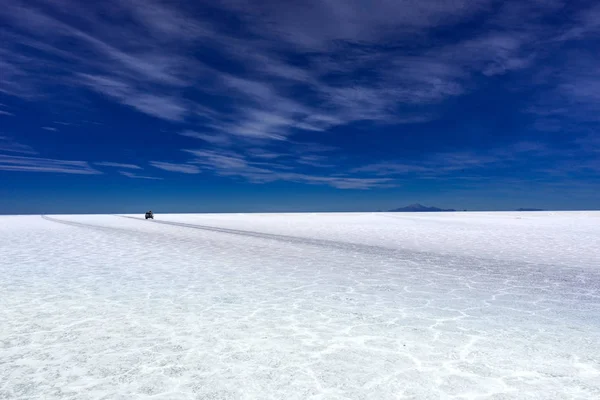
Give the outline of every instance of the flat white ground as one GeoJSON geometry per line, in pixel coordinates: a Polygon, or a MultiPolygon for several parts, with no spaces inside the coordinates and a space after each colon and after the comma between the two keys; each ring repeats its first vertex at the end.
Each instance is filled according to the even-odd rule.
{"type": "Polygon", "coordinates": [[[533,213],[355,214],[302,214],[156,215],[155,222],[137,216],[0,216],[0,399],[397,399],[600,399],[600,212],[533,213]]]}

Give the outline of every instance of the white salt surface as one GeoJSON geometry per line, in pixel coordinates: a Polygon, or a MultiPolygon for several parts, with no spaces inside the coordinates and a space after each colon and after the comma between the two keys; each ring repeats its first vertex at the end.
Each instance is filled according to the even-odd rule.
{"type": "Polygon", "coordinates": [[[0,399],[555,399],[600,399],[600,212],[576,213],[536,213],[161,215],[147,221],[141,216],[0,216],[0,399]]]}

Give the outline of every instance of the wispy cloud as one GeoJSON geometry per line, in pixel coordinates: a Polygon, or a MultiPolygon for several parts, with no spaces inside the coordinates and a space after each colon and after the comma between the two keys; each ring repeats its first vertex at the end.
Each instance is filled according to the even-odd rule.
{"type": "Polygon", "coordinates": [[[80,74],[78,77],[81,83],[97,92],[110,97],[124,104],[132,107],[146,114],[172,121],[179,121],[183,120],[186,110],[184,102],[177,98],[149,93],[137,87],[126,80],[113,77],[85,74],[80,74]]]}
{"type": "Polygon", "coordinates": [[[536,142],[520,142],[510,146],[478,151],[460,151],[433,153],[419,159],[396,161],[389,160],[354,168],[351,172],[358,173],[370,173],[378,176],[393,177],[408,177],[427,178],[444,177],[459,172],[469,177],[480,174],[487,175],[490,170],[496,171],[500,169],[513,167],[521,165],[524,161],[533,158],[540,159],[560,155],[560,151],[547,148],[544,144],[536,142]]]}
{"type": "Polygon", "coordinates": [[[201,172],[199,168],[195,165],[171,163],[167,162],[153,161],[149,164],[156,168],[171,172],[177,172],[187,174],[197,174],[201,172]]]}
{"type": "Polygon", "coordinates": [[[221,176],[242,178],[254,183],[266,183],[278,181],[287,181],[318,185],[326,185],[341,189],[369,189],[379,187],[390,187],[395,185],[393,179],[385,177],[365,178],[346,177],[338,174],[326,175],[314,175],[290,171],[285,165],[269,164],[250,160],[244,155],[231,151],[191,150],[185,150],[195,157],[189,163],[195,163],[207,170],[212,171],[221,176]]]}
{"type": "Polygon", "coordinates": [[[136,179],[156,180],[162,180],[163,178],[147,176],[138,175],[134,173],[126,171],[119,171],[120,174],[129,178],[136,179]]]}
{"type": "MultiPolygon", "coordinates": [[[[286,152],[278,151],[272,152],[265,148],[236,148],[184,150],[193,156],[187,163],[200,165],[203,170],[211,171],[220,176],[242,178],[254,183],[265,183],[277,181],[287,181],[354,189],[379,188],[397,186],[403,179],[438,179],[453,176],[464,180],[490,178],[490,172],[506,171],[523,168],[528,160],[534,159],[542,161],[541,165],[551,168],[560,169],[559,165],[554,162],[557,158],[567,159],[575,154],[563,150],[548,148],[543,142],[523,141],[508,146],[476,151],[460,150],[427,154],[420,158],[382,161],[361,166],[342,168],[336,160],[336,154],[328,153],[335,149],[320,145],[307,143],[295,143],[291,148],[296,150],[286,152]],[[307,174],[307,166],[312,168],[312,172],[307,174]]],[[[539,168],[533,171],[542,174],[546,173],[544,169],[539,168]]]]}
{"type": "Polygon", "coordinates": [[[565,58],[569,62],[560,60],[559,67],[548,68],[538,72],[538,79],[545,84],[539,93],[536,104],[524,111],[537,117],[534,127],[539,131],[544,132],[576,131],[590,123],[600,124],[600,96],[598,92],[600,88],[600,70],[597,59],[586,51],[576,50],[570,50],[565,58]]]}
{"type": "Polygon", "coordinates": [[[9,116],[14,116],[14,114],[7,111],[1,110],[0,111],[0,115],[9,116]]]}
{"type": "MultiPolygon", "coordinates": [[[[570,15],[566,0],[509,0],[501,3],[491,0],[428,1],[407,0],[367,2],[356,0],[261,2],[226,0],[211,3],[209,12],[236,20],[235,27],[206,18],[205,7],[152,0],[108,0],[100,6],[73,0],[43,0],[32,2],[16,0],[0,7],[0,21],[4,40],[0,42],[0,92],[29,100],[57,95],[56,85],[87,97],[92,93],[169,125],[169,132],[200,141],[201,149],[188,152],[194,158],[188,163],[153,161],[151,166],[167,171],[194,174],[206,169],[221,175],[239,177],[258,182],[281,180],[345,187],[379,187],[391,184],[390,178],[412,175],[433,176],[464,170],[476,170],[515,162],[514,156],[497,151],[477,152],[469,150],[430,155],[418,160],[389,160],[351,168],[352,178],[336,175],[335,149],[303,144],[302,134],[313,138],[335,128],[359,122],[394,125],[400,134],[411,134],[404,127],[433,121],[441,114],[439,104],[480,90],[488,80],[518,75],[530,90],[540,88],[544,102],[528,108],[536,131],[560,133],[563,127],[560,117],[571,116],[587,122],[598,120],[600,84],[597,55],[574,50],[568,58],[563,47],[598,35],[600,8],[596,4],[570,15]],[[556,56],[561,61],[537,73],[556,56]],[[319,169],[315,177],[304,172],[319,169]],[[444,34],[457,25],[453,35],[444,34]]],[[[529,153],[516,147],[507,149],[522,157],[529,153]]],[[[117,163],[103,163],[108,167],[138,169],[117,163]]]]}
{"type": "Polygon", "coordinates": [[[377,188],[388,188],[398,186],[392,178],[355,178],[331,176],[316,176],[304,174],[288,173],[279,173],[274,176],[279,180],[293,181],[303,183],[321,185],[325,184],[340,189],[354,189],[363,190],[377,188]]]}
{"type": "Polygon", "coordinates": [[[324,156],[318,155],[302,155],[295,161],[299,164],[301,164],[319,168],[332,168],[336,166],[330,163],[329,158],[324,156]]]}
{"type": "Polygon", "coordinates": [[[223,170],[240,169],[249,168],[250,166],[243,155],[230,151],[199,150],[184,150],[187,152],[192,154],[196,157],[193,163],[201,164],[207,167],[223,170]]]}
{"type": "Polygon", "coordinates": [[[184,86],[186,70],[193,76],[196,62],[186,57],[185,53],[169,52],[170,46],[158,38],[178,40],[181,45],[181,35],[171,35],[166,33],[181,32],[190,25],[181,23],[185,18],[174,17],[175,12],[158,4],[114,1],[108,1],[102,13],[94,6],[88,5],[84,7],[70,0],[49,0],[43,9],[24,3],[12,3],[0,11],[0,16],[16,33],[15,44],[25,46],[37,43],[43,38],[53,38],[51,46],[45,42],[43,48],[36,48],[42,54],[25,56],[15,48],[8,47],[3,50],[5,55],[3,71],[11,72],[0,83],[9,92],[15,95],[26,95],[25,91],[19,92],[12,82],[19,81],[27,84],[28,88],[37,87],[37,91],[43,91],[46,85],[38,80],[41,67],[34,74],[33,67],[44,62],[47,70],[62,71],[58,75],[62,84],[84,86],[149,115],[169,120],[181,120],[187,108],[181,99],[171,93],[184,86]],[[125,27],[117,22],[119,13],[129,13],[154,35],[148,36],[139,25],[130,24],[125,27]],[[72,18],[65,18],[61,10],[66,8],[79,11],[71,14],[72,18]],[[65,74],[64,57],[70,62],[71,77],[65,74]],[[71,39],[69,48],[63,48],[60,43],[63,38],[71,39]],[[79,53],[72,52],[73,46],[79,46],[79,53]],[[75,26],[87,25],[85,32],[75,26]],[[86,52],[93,57],[85,57],[86,52]]]}
{"type": "Polygon", "coordinates": [[[405,0],[393,1],[380,1],[375,5],[359,0],[335,0],[324,2],[313,0],[297,2],[259,4],[242,0],[227,1],[228,6],[239,12],[256,34],[265,34],[264,29],[268,30],[267,35],[280,37],[284,45],[291,45],[312,51],[321,50],[329,50],[341,41],[356,43],[380,43],[400,37],[409,38],[431,27],[449,25],[466,19],[477,14],[491,5],[490,0],[478,0],[472,1],[462,0],[449,2],[405,0]]]}
{"type": "Polygon", "coordinates": [[[84,174],[86,175],[101,174],[101,172],[91,168],[87,162],[81,161],[60,160],[34,157],[28,157],[4,155],[0,155],[0,170],[9,171],[38,172],[64,173],[69,174],[84,174]]]}
{"type": "Polygon", "coordinates": [[[27,145],[16,142],[12,139],[4,136],[0,136],[0,152],[16,153],[34,155],[38,153],[31,147],[27,145]]]}
{"type": "Polygon", "coordinates": [[[41,129],[49,131],[53,131],[54,132],[58,131],[58,129],[53,127],[45,126],[41,128],[41,129]]]}
{"type": "Polygon", "coordinates": [[[179,133],[182,136],[199,139],[211,144],[215,145],[224,146],[231,144],[232,140],[230,136],[219,134],[202,133],[190,130],[186,130],[179,133]]]}
{"type": "Polygon", "coordinates": [[[95,162],[94,164],[98,166],[111,167],[117,168],[132,169],[141,170],[142,168],[141,167],[137,165],[124,163],[108,162],[95,162]]]}
{"type": "MultiPolygon", "coordinates": [[[[199,114],[209,118],[205,126],[217,133],[199,138],[220,146],[219,136],[239,135],[247,137],[280,140],[302,131],[324,131],[336,126],[363,120],[400,124],[422,123],[435,118],[435,113],[413,113],[403,110],[403,105],[430,104],[468,92],[471,73],[497,75],[529,67],[535,56],[525,45],[539,38],[539,33],[523,30],[512,15],[544,15],[542,11],[553,8],[530,1],[534,6],[500,8],[502,26],[489,25],[492,31],[462,40],[407,51],[404,47],[417,40],[425,41],[430,29],[450,26],[493,11],[491,0],[441,2],[407,0],[394,2],[382,1],[366,10],[362,0],[320,2],[316,1],[260,4],[237,0],[222,1],[211,6],[234,15],[241,21],[241,34],[235,35],[179,4],[180,8],[158,1],[108,1],[102,11],[70,0],[46,0],[44,8],[18,2],[5,7],[0,13],[21,45],[34,46],[42,55],[25,55],[9,45],[4,47],[7,91],[18,94],[11,82],[25,83],[27,87],[43,86],[32,77],[35,65],[45,63],[54,69],[66,72],[60,62],[50,60],[43,54],[70,60],[71,77],[62,73],[64,84],[82,86],[141,112],[167,121],[180,122],[199,114]],[[234,75],[206,64],[189,51],[200,46],[218,50],[228,64],[245,66],[246,73],[234,75]],[[229,110],[213,109],[190,100],[183,92],[217,95],[229,99],[229,110]],[[85,51],[75,54],[58,39],[71,39],[85,51]],[[306,60],[307,65],[297,65],[284,56],[291,50],[306,60]],[[138,24],[121,24],[122,15],[135,20],[138,24]],[[75,11],[66,19],[62,10],[66,7],[75,11]],[[298,97],[298,88],[303,88],[311,95],[298,97]],[[56,39],[49,43],[41,42],[44,37],[56,39]],[[84,57],[85,52],[97,57],[84,57]],[[77,27],[88,26],[85,32],[77,27]]],[[[588,32],[594,24],[588,19],[585,23],[588,32]]]]}
{"type": "Polygon", "coordinates": [[[570,27],[562,32],[556,39],[556,40],[561,42],[581,39],[587,36],[600,33],[600,6],[596,4],[588,8],[584,8],[578,12],[575,18],[575,23],[570,27]]]}

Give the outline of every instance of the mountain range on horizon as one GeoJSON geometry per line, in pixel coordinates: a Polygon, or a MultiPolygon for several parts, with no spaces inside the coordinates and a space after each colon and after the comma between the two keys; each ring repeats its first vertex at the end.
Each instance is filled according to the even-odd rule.
{"type": "Polygon", "coordinates": [[[414,204],[408,205],[408,206],[390,210],[389,212],[453,212],[457,210],[453,209],[443,209],[436,207],[429,207],[416,203],[414,204]]]}
{"type": "MultiPolygon", "coordinates": [[[[459,211],[454,209],[444,209],[433,206],[430,207],[417,203],[406,206],[394,209],[387,211],[390,212],[454,212],[459,211]]],[[[513,210],[518,212],[531,211],[545,211],[544,209],[534,208],[520,208],[513,210]]]]}

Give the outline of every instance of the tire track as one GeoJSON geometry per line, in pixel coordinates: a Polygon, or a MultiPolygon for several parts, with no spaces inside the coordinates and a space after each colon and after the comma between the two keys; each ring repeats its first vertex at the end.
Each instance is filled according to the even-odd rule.
{"type": "Polygon", "coordinates": [[[113,227],[109,227],[97,225],[83,223],[72,221],[67,221],[44,215],[40,215],[42,219],[52,222],[69,226],[91,229],[105,232],[109,232],[114,233],[115,231],[130,234],[135,234],[139,232],[131,230],[121,228],[113,227]]]}
{"type": "MultiPolygon", "coordinates": [[[[409,261],[408,252],[377,246],[365,245],[334,241],[273,234],[208,226],[166,221],[146,221],[142,218],[136,217],[117,215],[112,215],[115,217],[131,219],[151,223],[160,224],[177,227],[183,227],[207,232],[211,232],[275,241],[291,245],[305,245],[333,250],[339,250],[348,252],[352,252],[374,256],[382,256],[394,259],[400,261],[409,261]]],[[[142,232],[123,228],[102,226],[72,221],[67,221],[43,215],[41,217],[46,220],[52,222],[75,227],[95,230],[114,234],[116,232],[138,237],[143,236],[147,236],[150,232],[142,232]]],[[[160,236],[173,240],[177,238],[163,233],[153,232],[152,236],[160,236]]],[[[415,251],[414,256],[419,255],[415,251]]],[[[425,254],[420,254],[423,258],[425,254]]],[[[431,258],[432,254],[427,256],[431,258]]]]}
{"type": "MultiPolygon", "coordinates": [[[[407,249],[396,249],[380,246],[321,239],[315,239],[285,235],[235,229],[170,221],[152,220],[147,222],[171,226],[188,228],[203,231],[221,233],[245,237],[252,237],[260,239],[271,240],[294,245],[305,245],[327,249],[358,253],[375,257],[382,257],[399,262],[405,262],[413,264],[425,264],[430,265],[435,269],[439,269],[442,264],[451,270],[460,269],[474,269],[479,273],[497,276],[505,276],[507,271],[513,271],[516,264],[530,273],[539,273],[554,266],[548,264],[526,261],[516,262],[470,255],[466,256],[419,251],[407,249]]],[[[141,221],[147,221],[143,218],[121,215],[114,215],[121,218],[126,218],[141,221]]],[[[575,267],[562,269],[577,271],[575,267]]]]}
{"type": "Polygon", "coordinates": [[[113,235],[116,234],[120,234],[141,239],[145,241],[151,240],[155,240],[161,243],[165,241],[179,241],[180,238],[160,232],[146,232],[138,230],[108,226],[97,225],[72,221],[68,221],[44,215],[40,216],[45,220],[64,225],[80,228],[98,231],[113,235]]]}
{"type": "MultiPolygon", "coordinates": [[[[395,249],[379,246],[320,239],[315,239],[235,229],[168,221],[153,220],[148,222],[144,218],[121,215],[112,215],[118,218],[125,218],[144,222],[191,229],[207,232],[211,232],[280,242],[288,245],[309,246],[330,250],[354,253],[376,258],[380,257],[400,263],[404,262],[414,265],[428,265],[434,270],[450,270],[453,274],[458,269],[468,269],[481,274],[499,276],[504,276],[515,268],[515,263],[502,260],[495,260],[473,256],[461,256],[402,249],[395,249]]],[[[119,232],[130,236],[141,237],[148,241],[149,236],[159,241],[161,237],[168,241],[172,240],[179,241],[178,237],[158,232],[145,232],[115,227],[109,227],[64,220],[45,216],[41,216],[46,220],[66,225],[112,233],[119,232]]],[[[530,273],[539,274],[550,266],[533,262],[524,261],[517,264],[523,269],[519,273],[530,273]]],[[[577,271],[577,267],[571,269],[577,271]]]]}
{"type": "MultiPolygon", "coordinates": [[[[194,229],[203,231],[221,233],[239,236],[256,238],[260,239],[277,241],[289,244],[314,246],[324,248],[378,255],[384,255],[391,256],[396,259],[401,258],[408,260],[407,254],[418,255],[416,254],[425,255],[422,253],[407,251],[402,251],[385,247],[379,246],[329,240],[325,239],[315,239],[285,235],[260,232],[217,227],[204,225],[200,225],[169,221],[152,220],[151,223],[194,229]]],[[[116,216],[145,222],[145,218],[117,215],[116,216]]]]}

